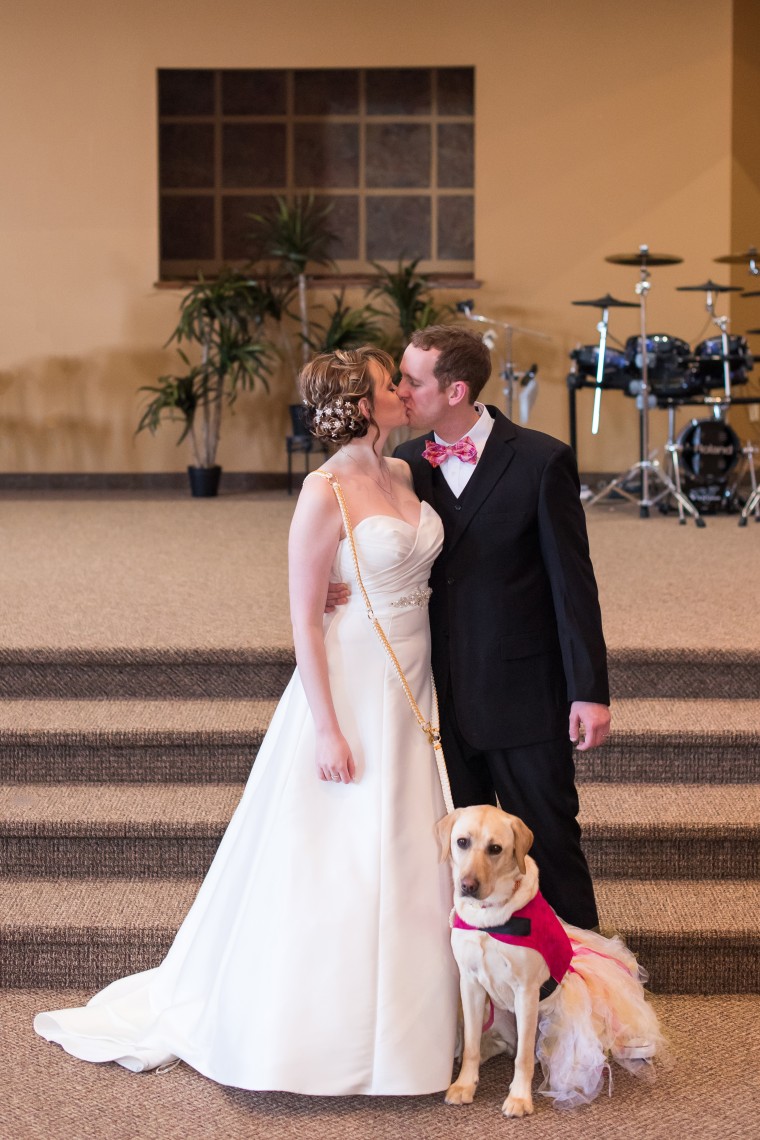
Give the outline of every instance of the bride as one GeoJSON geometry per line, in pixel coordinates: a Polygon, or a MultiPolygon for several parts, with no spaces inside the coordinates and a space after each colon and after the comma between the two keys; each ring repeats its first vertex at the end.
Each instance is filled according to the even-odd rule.
{"type": "MultiPolygon", "coordinates": [[[[83,1061],[115,1061],[136,1073],[181,1059],[216,1082],[252,1090],[282,1090],[310,1094],[426,1094],[449,1087],[454,1046],[458,985],[449,939],[450,876],[439,860],[433,824],[446,813],[432,748],[415,721],[403,687],[367,616],[334,487],[316,471],[304,483],[291,526],[289,546],[290,599],[297,667],[274,715],[241,800],[203,884],[166,958],[157,968],[115,981],[82,1008],[37,1014],[35,1030],[83,1061]],[[329,580],[355,583],[347,605],[323,614],[329,580]]],[[[381,457],[387,434],[407,421],[392,381],[393,361],[379,349],[363,348],[318,356],[300,375],[304,400],[314,411],[315,435],[340,446],[324,467],[343,492],[365,588],[423,716],[430,719],[432,707],[427,589],[430,568],[442,545],[442,524],[432,508],[416,499],[405,462],[381,457]]]]}

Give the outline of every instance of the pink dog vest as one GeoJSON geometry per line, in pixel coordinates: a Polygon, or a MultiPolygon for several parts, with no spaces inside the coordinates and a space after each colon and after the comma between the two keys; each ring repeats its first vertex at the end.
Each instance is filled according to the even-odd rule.
{"type": "Polygon", "coordinates": [[[452,926],[456,929],[474,930],[486,933],[502,942],[531,948],[539,952],[544,959],[552,977],[557,983],[561,982],[571,965],[573,950],[571,942],[555,913],[539,891],[526,906],[513,914],[512,919],[528,921],[530,929],[524,934],[501,933],[501,928],[480,928],[469,925],[455,912],[452,926]]]}

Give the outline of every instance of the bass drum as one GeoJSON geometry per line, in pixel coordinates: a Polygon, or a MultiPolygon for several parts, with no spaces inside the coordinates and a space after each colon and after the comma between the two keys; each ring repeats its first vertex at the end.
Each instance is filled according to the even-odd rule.
{"type": "Polygon", "coordinates": [[[729,486],[729,477],[737,465],[741,454],[741,444],[734,430],[725,422],[714,419],[698,420],[694,419],[682,430],[677,439],[677,449],[680,456],[682,488],[701,513],[713,513],[721,508],[728,509],[734,496],[734,488],[729,486]]]}

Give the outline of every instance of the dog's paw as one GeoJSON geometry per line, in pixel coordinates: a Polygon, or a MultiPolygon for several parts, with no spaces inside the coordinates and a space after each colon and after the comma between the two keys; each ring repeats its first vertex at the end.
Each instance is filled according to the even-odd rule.
{"type": "Polygon", "coordinates": [[[449,1088],[445,1096],[445,1103],[451,1105],[456,1105],[469,1104],[473,1102],[477,1084],[466,1084],[454,1083],[449,1088]]]}
{"type": "Polygon", "coordinates": [[[523,1098],[509,1095],[504,1102],[502,1106],[502,1114],[507,1117],[513,1118],[522,1116],[532,1114],[534,1110],[532,1098],[528,1097],[523,1098]]]}

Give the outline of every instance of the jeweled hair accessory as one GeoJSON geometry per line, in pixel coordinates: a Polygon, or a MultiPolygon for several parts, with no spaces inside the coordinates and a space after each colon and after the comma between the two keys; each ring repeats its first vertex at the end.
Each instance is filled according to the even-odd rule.
{"type": "Polygon", "coordinates": [[[358,433],[365,424],[365,418],[354,403],[342,396],[338,396],[335,400],[314,410],[313,415],[314,425],[330,436],[337,436],[345,432],[353,435],[358,433]]]}

